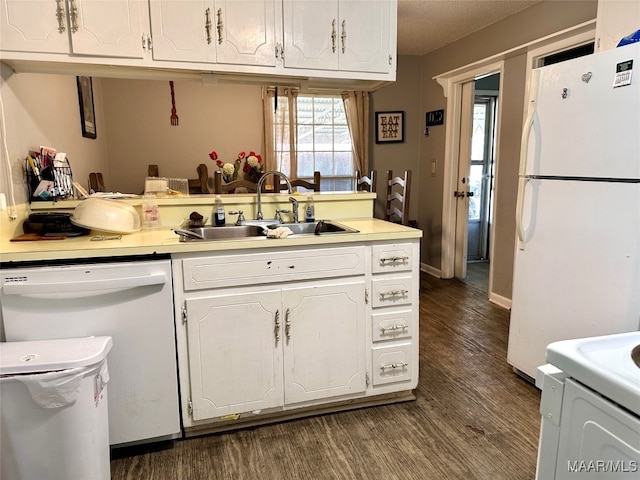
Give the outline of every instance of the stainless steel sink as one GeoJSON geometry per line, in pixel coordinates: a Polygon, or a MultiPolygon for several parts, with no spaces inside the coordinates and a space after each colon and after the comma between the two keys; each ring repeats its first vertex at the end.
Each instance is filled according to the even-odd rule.
{"type": "Polygon", "coordinates": [[[323,221],[306,223],[293,223],[278,225],[272,225],[268,228],[286,227],[293,231],[293,235],[317,235],[326,234],[349,233],[358,233],[358,230],[346,226],[332,221],[327,220],[323,221]]]}
{"type": "MultiPolygon", "coordinates": [[[[222,240],[244,239],[249,238],[266,238],[264,231],[265,226],[257,224],[249,224],[249,225],[214,227],[216,226],[193,227],[186,230],[182,230],[178,229],[174,230],[180,237],[180,242],[196,242],[222,240]]],[[[290,229],[295,236],[335,234],[344,233],[358,233],[358,230],[346,226],[332,221],[321,221],[308,223],[270,224],[267,228],[274,229],[280,227],[286,227],[290,229]]]]}
{"type": "Polygon", "coordinates": [[[179,229],[175,232],[180,235],[180,242],[196,242],[218,240],[227,240],[257,237],[264,237],[263,227],[256,225],[243,225],[237,226],[229,226],[217,227],[213,226],[195,227],[190,228],[186,231],[194,235],[192,236],[183,235],[179,229]]]}

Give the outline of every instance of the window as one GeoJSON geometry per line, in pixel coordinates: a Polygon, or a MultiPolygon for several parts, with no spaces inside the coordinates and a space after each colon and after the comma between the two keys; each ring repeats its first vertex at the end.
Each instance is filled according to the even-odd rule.
{"type": "MultiPolygon", "coordinates": [[[[321,190],[326,191],[348,191],[353,189],[353,181],[354,169],[351,138],[347,122],[343,101],[341,95],[305,95],[299,94],[297,98],[297,177],[304,179],[313,179],[314,170],[321,172],[321,190]]],[[[290,174],[288,170],[288,152],[280,151],[276,153],[284,174],[290,174]]],[[[286,135],[289,129],[276,127],[276,137],[280,131],[286,135]]],[[[279,138],[275,145],[282,144],[279,138]]]]}

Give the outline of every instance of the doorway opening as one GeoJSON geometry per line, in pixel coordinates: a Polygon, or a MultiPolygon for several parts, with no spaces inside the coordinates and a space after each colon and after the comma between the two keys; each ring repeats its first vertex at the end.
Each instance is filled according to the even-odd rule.
{"type": "Polygon", "coordinates": [[[496,73],[476,79],[474,83],[474,98],[468,179],[469,195],[467,254],[467,270],[465,280],[488,293],[488,287],[490,259],[490,234],[492,222],[494,192],[497,110],[500,80],[500,74],[496,73]]]}
{"type": "Polygon", "coordinates": [[[495,164],[497,111],[500,81],[500,73],[493,73],[480,76],[473,80],[473,104],[471,110],[470,128],[466,130],[468,138],[461,137],[461,142],[468,142],[467,148],[461,145],[458,171],[458,175],[466,194],[458,198],[467,204],[458,209],[458,214],[462,216],[459,220],[459,231],[467,231],[462,235],[467,244],[456,250],[457,264],[465,263],[462,268],[457,268],[454,276],[488,293],[490,261],[490,244],[493,209],[495,164]]]}

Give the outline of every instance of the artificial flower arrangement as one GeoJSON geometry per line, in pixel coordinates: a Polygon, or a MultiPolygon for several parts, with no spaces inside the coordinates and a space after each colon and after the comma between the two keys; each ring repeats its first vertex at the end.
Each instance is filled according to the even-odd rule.
{"type": "MultiPolygon", "coordinates": [[[[245,164],[243,168],[244,175],[245,179],[250,180],[256,184],[262,175],[264,166],[261,156],[252,151],[246,157],[245,164]]],[[[246,152],[241,152],[242,156],[246,152]]]]}
{"type": "Polygon", "coordinates": [[[222,172],[223,180],[228,183],[236,179],[237,181],[241,163],[243,157],[238,156],[238,158],[232,163],[225,163],[220,160],[216,151],[212,151],[208,154],[211,160],[215,161],[220,171],[222,172]]]}
{"type": "Polygon", "coordinates": [[[263,172],[264,165],[261,156],[252,151],[248,155],[243,151],[239,152],[236,159],[233,163],[225,163],[218,158],[217,152],[211,151],[208,156],[215,162],[222,174],[224,181],[228,183],[238,179],[240,169],[243,159],[245,163],[242,169],[245,179],[257,183],[263,172]]]}

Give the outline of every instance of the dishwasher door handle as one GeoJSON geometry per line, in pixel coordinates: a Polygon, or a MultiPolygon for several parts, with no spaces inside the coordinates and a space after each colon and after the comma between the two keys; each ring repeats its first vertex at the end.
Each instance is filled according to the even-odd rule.
{"type": "Polygon", "coordinates": [[[32,283],[26,282],[14,282],[6,283],[2,286],[2,290],[5,295],[20,295],[39,294],[62,293],[75,293],[108,290],[126,290],[144,286],[161,285],[167,282],[165,273],[161,272],[137,276],[129,276],[106,279],[63,282],[32,283]]]}

